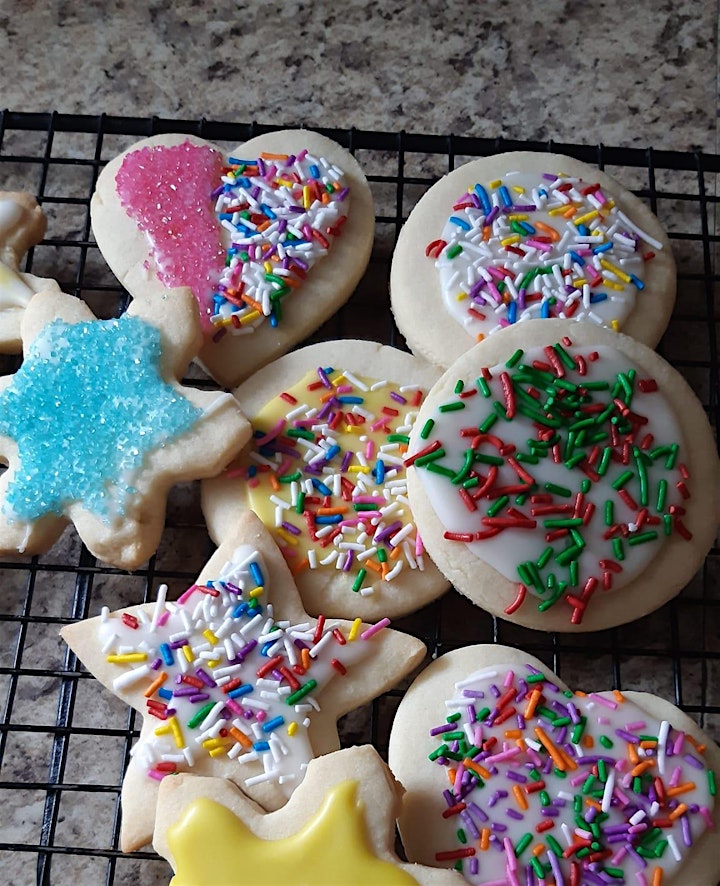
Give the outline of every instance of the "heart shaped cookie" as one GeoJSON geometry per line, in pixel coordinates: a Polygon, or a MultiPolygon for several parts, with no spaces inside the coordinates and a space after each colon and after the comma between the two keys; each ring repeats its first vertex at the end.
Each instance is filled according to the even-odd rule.
{"type": "MultiPolygon", "coordinates": [[[[197,137],[178,135],[158,136],[143,140],[112,160],[101,173],[91,205],[93,231],[100,249],[119,280],[134,298],[183,286],[193,289],[206,341],[198,359],[214,379],[227,387],[235,384],[315,330],[347,300],[366,268],[374,236],[374,204],[366,179],[352,155],[330,139],[310,131],[286,130],[258,136],[227,155],[219,148],[197,137]]],[[[173,310],[172,295],[166,309],[173,310]]]]}
{"type": "Polygon", "coordinates": [[[716,800],[716,779],[720,772],[720,750],[689,717],[660,697],[638,692],[571,692],[542,662],[516,649],[500,646],[473,646],[450,652],[433,662],[413,683],[398,708],[390,740],[389,761],[392,770],[408,792],[398,824],[409,859],[456,867],[475,886],[510,886],[546,884],[589,886],[604,884],[715,884],[720,876],[720,858],[716,850],[720,808],[716,800]]]}

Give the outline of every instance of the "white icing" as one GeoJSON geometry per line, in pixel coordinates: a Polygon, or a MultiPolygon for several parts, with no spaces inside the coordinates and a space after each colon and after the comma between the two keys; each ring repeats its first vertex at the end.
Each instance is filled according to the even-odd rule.
{"type": "MultiPolygon", "coordinates": [[[[590,575],[603,573],[598,567],[599,559],[614,559],[611,543],[601,537],[607,529],[604,520],[604,504],[608,497],[613,497],[615,523],[630,523],[631,535],[638,530],[633,521],[637,513],[626,506],[611,488],[613,482],[626,470],[636,470],[632,455],[628,466],[612,462],[601,481],[592,483],[584,502],[592,502],[596,509],[589,524],[578,528],[587,545],[579,561],[579,588],[590,575]]],[[[465,400],[465,410],[433,413],[435,425],[430,438],[416,442],[416,451],[438,438],[447,455],[439,464],[457,468],[463,465],[463,454],[470,446],[472,438],[458,436],[461,428],[478,427],[492,410],[493,400],[504,402],[499,376],[507,368],[501,364],[490,369],[493,379],[490,383],[493,396],[487,399],[480,393],[465,400]]],[[[548,546],[543,520],[573,515],[538,515],[536,529],[506,529],[495,537],[470,543],[468,549],[511,581],[519,581],[516,564],[529,560],[536,561],[548,546]]],[[[492,502],[481,500],[477,511],[470,513],[448,478],[418,467],[417,472],[432,506],[446,530],[457,533],[475,532],[487,529],[481,522],[492,502]]],[[[660,390],[643,394],[636,385],[632,408],[648,419],[637,438],[637,446],[647,432],[654,436],[654,446],[678,442],[682,445],[682,431],[674,412],[660,390]]],[[[587,364],[587,376],[569,370],[566,379],[574,383],[614,379],[618,373],[636,369],[638,379],[646,378],[648,374],[624,355],[609,347],[595,347],[601,358],[587,364]]],[[[555,503],[572,504],[585,476],[579,469],[571,470],[547,457],[536,465],[521,463],[540,486],[537,492],[543,494],[545,482],[572,489],[572,498],[554,498],[555,503]]],[[[663,537],[663,528],[662,524],[643,527],[641,531],[658,531],[659,541],[632,546],[626,545],[622,571],[614,576],[613,589],[621,587],[643,571],[656,556],[663,537]]],[[[518,451],[528,451],[527,440],[538,436],[531,420],[518,413],[510,423],[500,418],[489,431],[517,447],[518,451]]],[[[520,482],[512,467],[499,466],[497,485],[516,484],[520,482]]],[[[677,475],[673,472],[662,472],[669,482],[666,502],[678,504],[683,502],[674,486],[677,475]]],[[[525,365],[548,359],[541,348],[526,350],[520,362],[525,365]]],[[[650,512],[654,516],[657,493],[653,483],[648,504],[650,512]]],[[[498,450],[485,442],[479,451],[487,455],[498,456],[498,450]]],[[[475,467],[483,476],[488,474],[488,465],[475,462],[475,467]]],[[[553,543],[557,553],[567,546],[568,539],[553,543]]],[[[530,516],[532,506],[529,500],[519,510],[530,516]]],[[[638,502],[636,481],[627,487],[638,502]]],[[[648,477],[656,477],[659,466],[648,467],[648,477]]],[[[567,347],[570,355],[588,353],[578,348],[567,347]]],[[[466,389],[475,386],[475,377],[464,379],[466,389]]],[[[610,402],[609,392],[597,392],[603,395],[603,402],[610,402]]]]}
{"type": "MultiPolygon", "coordinates": [[[[273,614],[271,586],[259,597],[263,611],[252,619],[232,612],[256,586],[249,564],[256,563],[266,579],[267,571],[260,555],[249,545],[238,546],[216,582],[209,583],[221,593],[217,598],[196,590],[184,603],[166,602],[162,608],[171,613],[164,625],[157,625],[158,612],[134,629],[122,623],[121,613],[113,613],[99,625],[100,639],[106,654],[146,651],[148,661],[122,665],[113,687],[119,691],[143,679],[148,685],[162,671],[169,673],[163,689],[177,689],[176,674],[194,675],[200,667],[219,685],[196,689],[209,697],[193,704],[188,697],[163,698],[156,692],[152,697],[175,709],[182,739],[179,745],[172,730],[164,734],[153,734],[138,743],[133,752],[148,770],[187,751],[190,757],[211,751],[212,744],[204,747],[202,742],[216,740],[239,765],[259,759],[264,772],[244,780],[247,785],[274,780],[288,796],[302,779],[308,762],[314,755],[307,730],[313,710],[319,710],[322,691],[329,681],[339,675],[330,660],[335,659],[348,668],[372,653],[372,645],[359,637],[341,646],[332,634],[338,620],[327,620],[320,643],[314,645],[311,666],[306,675],[293,674],[302,686],[313,678],[319,685],[291,706],[285,701],[292,691],[285,680],[278,682],[269,672],[258,678],[256,671],[276,655],[283,655],[282,665],[292,669],[302,656],[294,641],[298,640],[313,648],[314,622],[294,625],[282,620],[282,613],[273,614]],[[152,669],[149,665],[162,654],[161,645],[187,638],[193,654],[190,663],[180,648],[172,651],[174,664],[152,669]],[[253,716],[247,717],[226,707],[229,697],[220,686],[235,677],[253,688],[249,694],[236,696],[234,703],[253,716]],[[233,738],[219,736],[220,730],[236,727],[257,745],[249,750],[233,738]],[[194,729],[186,725],[202,707],[211,704],[215,705],[194,729]],[[281,715],[285,723],[267,733],[261,727],[281,715]],[[254,640],[258,644],[240,660],[238,652],[254,640]],[[222,585],[224,581],[244,591],[241,597],[222,585]],[[260,654],[265,643],[272,643],[267,656],[260,654]],[[266,741],[268,748],[256,743],[266,741]]],[[[149,718],[162,730],[170,722],[149,718]]],[[[193,765],[184,756],[181,770],[193,765]]]]}
{"type": "MultiPolygon", "coordinates": [[[[626,276],[634,275],[642,283],[644,272],[643,252],[663,246],[634,225],[617,209],[607,207],[613,195],[600,191],[607,202],[603,204],[580,192],[589,185],[577,178],[563,177],[553,182],[544,180],[540,173],[507,172],[502,181],[515,205],[536,206],[533,212],[505,211],[497,190],[482,182],[489,202],[502,208],[491,224],[492,234],[488,240],[483,240],[484,208],[452,209],[441,236],[447,243],[436,262],[444,304],[449,313],[472,337],[493,332],[509,318],[508,306],[492,295],[491,288],[498,281],[486,268],[503,268],[512,272],[506,279],[511,299],[517,302],[523,278],[536,267],[551,268],[553,273],[536,276],[527,287],[527,297],[540,292],[543,300],[517,304],[516,321],[542,317],[542,304],[552,297],[560,298],[570,311],[573,302],[579,303],[574,313],[552,311],[550,315],[594,322],[605,327],[617,320],[620,328],[633,309],[637,291],[635,283],[618,278],[613,266],[626,276]],[[564,183],[573,183],[572,198],[579,207],[575,219],[598,210],[602,216],[587,220],[589,235],[580,234],[574,220],[551,214],[551,210],[562,207],[568,198],[553,187],[564,183]],[[524,217],[517,221],[535,228],[535,234],[523,233],[514,245],[527,253],[524,257],[507,251],[502,242],[519,235],[511,227],[513,214],[524,217]],[[548,233],[535,226],[537,222],[556,229],[559,239],[541,247],[533,244],[537,236],[548,237],[548,233]],[[480,280],[491,281],[491,287],[483,286],[473,300],[468,296],[480,280]],[[593,255],[592,249],[612,242],[612,249],[593,255]],[[484,320],[467,313],[470,306],[486,316],[484,320]],[[463,250],[451,259],[447,254],[459,245],[463,250]],[[589,276],[581,263],[589,264],[596,272],[589,276]],[[452,221],[453,216],[468,226],[468,230],[452,221]],[[602,292],[608,297],[603,301],[595,301],[602,292]],[[572,271],[566,277],[561,271],[572,271]]],[[[470,200],[470,195],[458,195],[456,205],[470,200]]]]}
{"type": "Polygon", "coordinates": [[[3,198],[0,202],[0,239],[6,238],[18,224],[23,214],[23,207],[15,201],[3,198]]]}

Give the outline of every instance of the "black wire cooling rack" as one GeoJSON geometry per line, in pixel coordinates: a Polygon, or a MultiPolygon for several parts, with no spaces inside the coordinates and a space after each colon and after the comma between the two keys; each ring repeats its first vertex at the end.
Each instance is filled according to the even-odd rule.
{"type": "MultiPolygon", "coordinates": [[[[0,865],[3,881],[18,886],[167,884],[172,872],[150,851],[125,855],[118,850],[120,785],[140,723],[136,715],[92,680],[58,638],[59,627],[75,619],[153,598],[160,582],[179,592],[192,582],[213,549],[202,520],[195,484],[175,489],[169,502],[167,527],[159,551],[143,569],[131,574],[107,567],[90,555],[70,529],[48,555],[19,562],[0,562],[0,865]]],[[[646,201],[670,233],[679,268],[679,298],[660,352],[683,373],[718,427],[717,229],[719,156],[706,154],[383,132],[326,129],[321,131],[352,151],[368,174],[376,204],[376,239],[369,270],[348,304],[312,338],[361,337],[404,346],[390,315],[387,285],[391,252],[404,219],[425,190],[442,174],[474,157],[507,150],[556,151],[603,168],[646,201]]],[[[468,643],[499,642],[522,647],[545,661],[570,685],[579,688],[629,688],[656,691],[687,711],[717,740],[720,736],[720,559],[716,546],[685,591],[663,609],[631,625],[589,635],[542,634],[495,620],[451,591],[442,600],[395,625],[424,639],[431,656],[468,643]]],[[[162,132],[194,133],[229,149],[272,127],[200,121],[4,112],[0,117],[0,188],[35,193],[49,218],[47,238],[27,256],[26,270],[58,279],[63,289],[85,299],[100,318],[119,315],[128,299],[104,264],[90,233],[89,202],[101,165],[137,139],[162,132]]],[[[385,754],[390,722],[403,690],[399,688],[345,718],[341,730],[345,744],[372,741],[385,754]]],[[[20,358],[5,358],[2,371],[13,372],[20,358]]],[[[211,385],[199,372],[192,372],[193,384],[211,385]]]]}

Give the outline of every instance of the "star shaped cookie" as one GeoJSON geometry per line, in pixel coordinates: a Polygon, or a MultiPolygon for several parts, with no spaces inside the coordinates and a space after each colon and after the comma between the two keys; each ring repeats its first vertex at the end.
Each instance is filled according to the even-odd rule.
{"type": "Polygon", "coordinates": [[[54,281],[19,271],[25,253],[42,240],[46,229],[46,217],[35,199],[30,193],[20,192],[0,191],[0,353],[20,353],[22,346],[20,326],[23,313],[34,293],[48,289],[60,289],[54,281]]]}
{"type": "Polygon", "coordinates": [[[257,517],[248,511],[209,561],[197,581],[175,602],[166,601],[161,587],[157,602],[144,604],[64,627],[62,636],[94,676],[146,718],[123,784],[121,844],[126,851],[141,847],[151,839],[158,784],[168,775],[188,770],[196,774],[228,778],[268,810],[282,806],[299,783],[311,758],[338,749],[337,718],[390,688],[417,665],[426,652],[423,644],[413,637],[387,629],[388,618],[372,624],[308,617],[281,553],[257,517]]]}
{"type": "Polygon", "coordinates": [[[199,346],[200,335],[191,294],[186,289],[174,294],[174,319],[159,326],[162,294],[134,304],[118,319],[98,321],[82,301],[58,292],[42,292],[32,297],[22,321],[24,361],[18,372],[0,381],[0,457],[10,465],[0,480],[0,551],[4,554],[37,554],[49,549],[70,521],[93,555],[121,568],[134,569],[155,552],[164,526],[166,494],[172,484],[217,474],[247,440],[251,429],[232,395],[182,386],[179,379],[199,346]]]}
{"type": "MultiPolygon", "coordinates": [[[[323,324],[350,296],[369,262],[374,234],[374,205],[369,185],[355,157],[331,139],[307,130],[285,130],[262,134],[228,153],[201,138],[171,133],[144,139],[114,159],[102,170],[91,205],[93,232],[107,263],[134,299],[183,286],[193,289],[205,339],[198,359],[210,375],[223,386],[232,387],[266,363],[280,356],[323,324]]],[[[173,316],[173,300],[167,302],[165,315],[173,316]]]]}
{"type": "Polygon", "coordinates": [[[340,883],[344,886],[365,886],[370,882],[392,886],[459,886],[463,881],[457,872],[402,862],[394,852],[394,821],[401,807],[403,791],[371,745],[347,748],[310,762],[305,780],[284,808],[268,814],[226,781],[182,774],[161,784],[154,840],[155,849],[169,860],[176,872],[171,886],[237,886],[245,882],[275,884],[310,882],[323,886],[340,883]]]}

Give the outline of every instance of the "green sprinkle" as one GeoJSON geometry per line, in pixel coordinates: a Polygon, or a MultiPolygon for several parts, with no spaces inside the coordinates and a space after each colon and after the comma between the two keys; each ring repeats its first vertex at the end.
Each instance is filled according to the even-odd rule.
{"type": "Polygon", "coordinates": [[[517,462],[526,463],[536,465],[538,464],[540,460],[539,456],[526,453],[522,452],[518,452],[514,455],[517,462]]]}
{"type": "Polygon", "coordinates": [[[658,533],[655,531],[650,531],[642,533],[630,535],[630,536],[627,540],[628,545],[633,546],[643,544],[647,542],[652,541],[658,538],[658,533]]]}
{"type": "Polygon", "coordinates": [[[474,460],[480,463],[499,466],[504,464],[504,459],[499,456],[495,456],[487,454],[475,452],[474,455],[474,460]]]}
{"type": "Polygon", "coordinates": [[[527,833],[518,840],[515,849],[515,854],[518,858],[525,850],[529,846],[533,839],[532,833],[527,833]]]}
{"type": "Polygon", "coordinates": [[[617,491],[621,489],[634,477],[634,473],[630,470],[626,470],[616,478],[611,485],[613,489],[617,491]]]}
{"type": "Polygon", "coordinates": [[[467,407],[464,401],[453,401],[445,404],[442,404],[438,407],[439,411],[443,413],[463,410],[467,407]]]}
{"type": "Polygon", "coordinates": [[[460,828],[456,833],[458,839],[460,843],[465,844],[467,843],[467,837],[464,829],[460,828]]]}
{"type": "Polygon", "coordinates": [[[621,538],[614,538],[612,541],[613,553],[616,560],[622,561],[625,559],[624,548],[621,538]]]}
{"type": "Polygon", "coordinates": [[[552,546],[548,546],[543,552],[538,559],[536,563],[538,569],[543,569],[547,564],[552,557],[554,550],[552,546]]]}
{"type": "Polygon", "coordinates": [[[493,517],[497,515],[509,502],[509,496],[504,495],[499,498],[488,508],[487,513],[488,516],[493,517]]]}
{"type": "MultiPolygon", "coordinates": [[[[528,684],[532,684],[538,682],[543,682],[547,679],[543,673],[533,673],[528,675],[525,679],[528,684]]],[[[540,776],[537,770],[532,770],[537,773],[537,780],[539,780],[540,776]]]]}
{"type": "Polygon", "coordinates": [[[482,394],[485,398],[489,398],[491,395],[491,391],[489,386],[487,382],[484,377],[481,376],[476,379],[476,383],[482,394]]]}
{"type": "Polygon", "coordinates": [[[667,514],[662,516],[664,533],[667,537],[672,534],[673,526],[673,518],[671,514],[667,514]]]}
{"type": "Polygon", "coordinates": [[[547,843],[556,856],[561,857],[563,856],[563,851],[564,851],[556,839],[551,835],[548,834],[544,837],[547,843]]]}
{"type": "Polygon", "coordinates": [[[612,447],[605,447],[602,454],[599,464],[596,471],[599,476],[604,476],[608,469],[610,463],[611,455],[613,450],[612,447]]]}
{"type": "Polygon", "coordinates": [[[467,476],[470,472],[475,456],[474,449],[470,448],[465,451],[463,465],[457,473],[452,479],[453,484],[457,485],[467,478],[467,476]]]}
{"type": "Polygon", "coordinates": [[[394,433],[387,436],[387,440],[390,444],[395,442],[409,444],[410,440],[409,435],[394,433]]]}
{"type": "Polygon", "coordinates": [[[456,383],[454,388],[454,392],[455,394],[459,394],[463,391],[464,387],[464,382],[462,379],[458,379],[456,383]]]}
{"type": "Polygon", "coordinates": [[[670,452],[666,460],[666,468],[671,471],[675,466],[679,449],[679,445],[676,443],[670,445],[670,452]]]}
{"type": "Polygon", "coordinates": [[[461,719],[461,713],[457,712],[455,713],[447,716],[446,718],[446,722],[451,723],[456,722],[461,719]]]}
{"type": "MultiPolygon", "coordinates": [[[[441,447],[434,451],[421,456],[415,460],[414,464],[417,466],[422,466],[438,460],[446,455],[444,448],[441,447]]],[[[454,471],[450,474],[454,476],[454,471]]]]}
{"type": "Polygon", "coordinates": [[[581,484],[581,492],[586,495],[590,490],[592,484],[589,479],[584,479],[581,484]]]}
{"type": "Polygon", "coordinates": [[[560,343],[556,343],[553,348],[566,368],[572,370],[576,369],[575,363],[573,359],[560,343]]]}
{"type": "Polygon", "coordinates": [[[420,434],[421,439],[427,439],[430,435],[436,422],[431,418],[425,422],[420,434]]]}
{"type": "Polygon", "coordinates": [[[463,251],[461,244],[455,244],[446,250],[446,254],[449,259],[453,259],[463,251]]]}
{"type": "Polygon", "coordinates": [[[572,545],[559,553],[555,558],[557,563],[561,566],[565,566],[579,557],[583,550],[583,548],[578,545],[572,545]]]}
{"type": "Polygon", "coordinates": [[[295,481],[300,480],[302,476],[301,472],[298,470],[293,473],[284,475],[278,477],[278,482],[286,484],[295,481]]]}
{"type": "Polygon", "coordinates": [[[367,572],[365,568],[360,568],[353,583],[352,587],[352,591],[357,592],[359,591],[361,587],[367,572]]]}
{"type": "Polygon", "coordinates": [[[451,478],[455,476],[455,472],[452,470],[441,465],[436,464],[433,462],[429,462],[431,463],[424,464],[425,469],[429,471],[446,477],[451,478]]]}
{"type": "Polygon", "coordinates": [[[387,553],[384,547],[380,547],[377,552],[377,558],[380,563],[385,563],[387,560],[387,553]]]}
{"type": "Polygon", "coordinates": [[[496,413],[492,412],[487,416],[479,427],[479,431],[482,433],[487,433],[491,429],[498,419],[499,417],[496,413]]]}
{"type": "Polygon", "coordinates": [[[476,721],[478,722],[482,721],[487,718],[491,711],[490,707],[485,707],[476,713],[476,721]]]}
{"type": "Polygon", "coordinates": [[[506,368],[514,368],[519,361],[522,357],[524,353],[522,349],[517,349],[513,354],[506,362],[506,368]]]}
{"type": "Polygon", "coordinates": [[[636,463],[640,488],[640,504],[645,508],[648,504],[648,494],[647,473],[643,454],[638,447],[634,446],[632,450],[636,463]]]}
{"type": "Polygon", "coordinates": [[[545,490],[555,495],[566,497],[572,497],[573,493],[569,488],[565,487],[552,483],[545,483],[544,486],[545,490]]]}
{"type": "Polygon", "coordinates": [[[566,528],[577,527],[583,525],[583,518],[566,518],[564,519],[547,519],[543,521],[543,526],[549,529],[566,528]]]}
{"type": "Polygon", "coordinates": [[[299,492],[295,508],[296,513],[302,514],[304,510],[304,501],[306,493],[301,491],[299,492]]]}
{"type": "Polygon", "coordinates": [[[188,728],[194,729],[205,719],[214,706],[214,702],[209,702],[196,712],[193,716],[187,723],[188,728]]]}
{"type": "Polygon", "coordinates": [[[605,505],[604,518],[606,526],[610,526],[614,525],[614,502],[611,500],[606,500],[605,505]]]}
{"type": "Polygon", "coordinates": [[[614,745],[613,741],[609,737],[605,735],[599,735],[599,742],[607,749],[611,749],[614,745]]]}
{"type": "Polygon", "coordinates": [[[711,796],[716,796],[717,790],[715,772],[712,770],[708,770],[707,775],[709,792],[711,796]]]}
{"type": "Polygon", "coordinates": [[[530,863],[538,878],[542,880],[545,875],[545,869],[543,865],[536,856],[533,856],[530,861],[530,863]]]}
{"type": "Polygon", "coordinates": [[[310,680],[293,693],[286,697],[286,703],[289,705],[293,705],[310,693],[317,687],[317,682],[314,678],[310,680]]]}
{"type": "Polygon", "coordinates": [[[656,509],[659,514],[664,510],[666,500],[668,484],[666,479],[663,478],[658,481],[658,489],[656,509]]]}
{"type": "Polygon", "coordinates": [[[577,587],[579,582],[579,567],[577,559],[573,559],[569,564],[569,570],[568,583],[570,587],[577,587]]]}
{"type": "Polygon", "coordinates": [[[286,430],[285,435],[291,438],[300,438],[308,440],[314,441],[315,435],[312,431],[301,428],[291,428],[286,430]]]}

